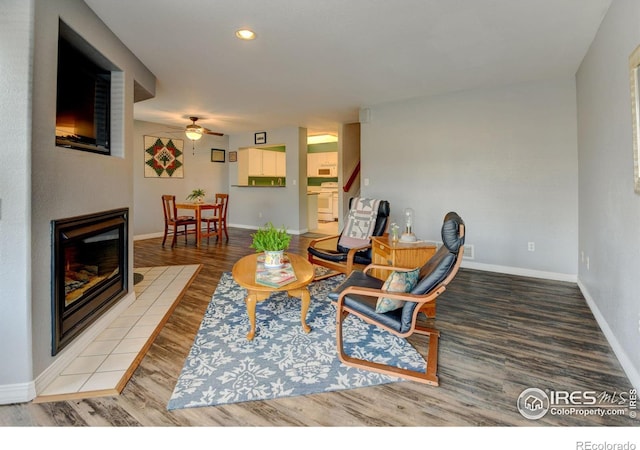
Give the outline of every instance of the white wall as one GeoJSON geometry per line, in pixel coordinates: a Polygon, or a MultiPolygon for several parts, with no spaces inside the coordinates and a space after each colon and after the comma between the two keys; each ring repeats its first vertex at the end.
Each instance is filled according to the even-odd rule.
{"type": "Polygon", "coordinates": [[[640,43],[640,3],[636,0],[614,0],[577,74],[579,166],[579,247],[586,260],[580,263],[578,275],[580,286],[633,385],[640,388],[640,353],[638,347],[640,340],[640,279],[638,275],[640,263],[640,195],[634,192],[630,90],[628,66],[628,57],[640,43]],[[590,260],[588,269],[586,263],[587,256],[590,260]]]}
{"type": "Polygon", "coordinates": [[[33,31],[33,2],[22,0],[3,0],[0,16],[0,78],[4,87],[0,90],[0,133],[5,144],[0,147],[0,154],[4,161],[10,161],[0,177],[0,359],[0,386],[11,386],[4,391],[13,391],[7,398],[7,402],[20,401],[34,396],[31,355],[31,306],[29,301],[31,288],[30,257],[31,248],[30,241],[30,177],[31,109],[30,100],[32,35],[33,31]]]}
{"type": "MultiPolygon", "coordinates": [[[[237,163],[229,163],[229,207],[228,216],[229,226],[253,229],[260,227],[270,221],[277,227],[285,226],[290,233],[295,234],[307,232],[307,199],[306,195],[307,183],[306,143],[307,137],[306,128],[292,127],[267,130],[267,145],[286,145],[286,187],[267,187],[237,186],[237,163]]],[[[241,148],[254,146],[254,132],[231,135],[229,141],[229,151],[236,151],[241,148]]]]}
{"type": "MultiPolygon", "coordinates": [[[[1,246],[9,245],[12,250],[2,252],[2,269],[9,263],[11,270],[2,271],[2,319],[0,353],[3,362],[0,367],[1,402],[7,402],[15,391],[23,402],[33,397],[33,381],[64,354],[64,350],[54,358],[51,353],[51,220],[123,207],[133,208],[133,165],[132,140],[134,78],[143,90],[151,94],[155,91],[155,78],[126,47],[122,44],[81,0],[51,0],[36,2],[4,1],[2,5],[2,69],[7,71],[8,78],[1,77],[10,87],[2,91],[3,137],[17,141],[4,147],[11,150],[12,167],[2,181],[1,246]],[[58,24],[60,18],[124,72],[122,76],[116,76],[115,94],[123,99],[114,122],[123,126],[112,133],[112,157],[55,147],[56,84],[58,24]],[[28,391],[21,391],[21,386],[29,386],[28,391]],[[11,183],[5,191],[5,182],[11,183]]],[[[129,260],[129,286],[132,286],[133,258],[129,260]]],[[[129,255],[133,249],[133,240],[130,232],[129,255]]]]}
{"type": "MultiPolygon", "coordinates": [[[[136,238],[142,238],[161,235],[164,229],[164,220],[162,211],[161,196],[165,194],[171,194],[176,195],[176,201],[186,201],[186,197],[194,188],[203,188],[206,192],[205,201],[213,201],[216,193],[228,193],[228,137],[224,136],[205,135],[199,140],[195,142],[195,156],[193,149],[192,142],[185,137],[183,129],[169,127],[155,123],[139,121],[134,121],[133,159],[134,167],[133,174],[135,211],[133,232],[136,238]],[[144,173],[145,162],[144,147],[144,135],[183,140],[184,178],[145,178],[144,173]],[[225,150],[225,163],[211,162],[211,148],[221,149],[225,150]]],[[[185,126],[190,122],[186,121],[185,126]]]]}
{"type": "Polygon", "coordinates": [[[457,211],[467,223],[467,243],[474,246],[474,260],[465,260],[463,265],[491,270],[575,281],[577,270],[577,164],[575,81],[568,79],[508,86],[485,90],[476,90],[371,107],[371,120],[362,125],[362,195],[390,200],[393,221],[403,224],[402,213],[407,206],[416,211],[415,230],[418,238],[439,241],[443,216],[450,210],[457,211]],[[528,252],[528,242],[535,242],[535,252],[528,252]]]}

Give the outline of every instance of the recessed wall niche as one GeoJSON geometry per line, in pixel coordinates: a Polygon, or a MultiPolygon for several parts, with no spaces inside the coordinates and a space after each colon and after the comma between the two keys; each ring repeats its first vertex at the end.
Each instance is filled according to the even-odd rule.
{"type": "Polygon", "coordinates": [[[115,66],[78,34],[61,20],[59,26],[56,107],[56,146],[108,155],[112,154],[112,110],[114,105],[112,81],[120,79],[112,73],[117,70],[115,66]]]}

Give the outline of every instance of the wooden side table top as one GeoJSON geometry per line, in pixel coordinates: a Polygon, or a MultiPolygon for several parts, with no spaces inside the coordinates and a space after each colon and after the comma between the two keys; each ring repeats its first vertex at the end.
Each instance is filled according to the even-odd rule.
{"type": "Polygon", "coordinates": [[[388,235],[386,234],[382,236],[372,236],[371,238],[372,242],[377,244],[381,246],[402,250],[410,250],[419,249],[423,248],[436,249],[436,246],[433,242],[421,241],[410,243],[398,241],[393,243],[388,235]]]}
{"type": "MultiPolygon", "coordinates": [[[[436,252],[436,245],[432,242],[421,241],[412,243],[396,242],[390,240],[388,235],[382,235],[384,236],[372,237],[372,261],[374,264],[400,267],[405,268],[415,268],[423,266],[436,252]]],[[[379,279],[386,280],[390,272],[389,270],[379,269],[373,269],[371,274],[379,279]]]]}
{"type": "Polygon", "coordinates": [[[295,254],[289,253],[285,253],[289,259],[295,272],[297,280],[277,288],[263,285],[256,283],[255,279],[258,253],[254,253],[246,256],[237,261],[232,268],[232,275],[235,281],[241,286],[252,291],[260,291],[267,292],[296,290],[306,286],[314,279],[314,269],[312,264],[305,258],[295,254]]]}

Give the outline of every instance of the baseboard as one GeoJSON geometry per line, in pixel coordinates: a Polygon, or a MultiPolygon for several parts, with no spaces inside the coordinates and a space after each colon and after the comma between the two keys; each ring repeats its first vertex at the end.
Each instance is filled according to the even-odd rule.
{"type": "Polygon", "coordinates": [[[150,239],[154,238],[163,237],[164,233],[162,232],[156,232],[158,233],[153,233],[141,235],[135,235],[133,239],[134,241],[150,239]]]}
{"type": "Polygon", "coordinates": [[[593,298],[584,284],[579,279],[577,284],[594,316],[599,326],[621,365],[624,372],[632,385],[635,389],[640,390],[640,372],[633,364],[624,350],[602,314],[593,298]]]}
{"type": "MultiPolygon", "coordinates": [[[[234,224],[228,223],[228,227],[244,229],[255,230],[259,229],[261,226],[248,225],[240,224],[234,224]]],[[[300,235],[308,232],[310,230],[306,229],[302,229],[298,230],[287,229],[287,232],[294,235],[300,235]]]]}
{"type": "Polygon", "coordinates": [[[573,274],[568,274],[553,272],[543,271],[514,267],[495,265],[483,263],[473,262],[463,260],[461,264],[462,268],[501,273],[520,276],[553,280],[556,281],[577,282],[577,275],[573,274]]]}
{"type": "Polygon", "coordinates": [[[0,386],[0,405],[29,402],[36,397],[36,393],[35,382],[32,382],[0,386]]]}

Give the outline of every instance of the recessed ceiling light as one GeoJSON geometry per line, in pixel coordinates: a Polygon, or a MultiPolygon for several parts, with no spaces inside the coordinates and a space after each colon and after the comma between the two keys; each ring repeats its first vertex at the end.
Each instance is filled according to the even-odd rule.
{"type": "Polygon", "coordinates": [[[240,29],[235,32],[236,36],[240,39],[247,40],[251,40],[255,39],[256,35],[252,30],[248,29],[240,29]]]}

